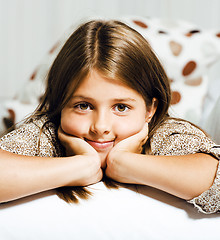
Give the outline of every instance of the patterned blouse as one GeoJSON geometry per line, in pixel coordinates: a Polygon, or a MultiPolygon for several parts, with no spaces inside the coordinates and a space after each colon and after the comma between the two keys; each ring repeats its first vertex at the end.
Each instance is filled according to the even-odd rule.
{"type": "MultiPolygon", "coordinates": [[[[220,146],[218,146],[200,130],[188,122],[177,120],[169,119],[161,126],[156,131],[151,140],[151,155],[181,155],[192,154],[200,152],[210,154],[220,160],[220,146]]],[[[31,122],[24,124],[17,129],[0,138],[0,148],[4,150],[23,155],[47,157],[59,157],[65,155],[57,137],[57,130],[54,124],[50,122],[46,123],[47,119],[45,116],[40,119],[31,121],[31,122]]],[[[201,194],[201,195],[190,200],[188,202],[193,204],[200,211],[208,214],[218,212],[220,212],[220,168],[219,166],[212,186],[206,191],[201,194]]]]}

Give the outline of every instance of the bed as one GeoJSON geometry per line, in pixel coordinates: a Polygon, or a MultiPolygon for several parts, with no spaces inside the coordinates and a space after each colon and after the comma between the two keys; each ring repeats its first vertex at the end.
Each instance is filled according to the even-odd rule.
{"type": "Polygon", "coordinates": [[[153,240],[172,239],[176,240],[189,239],[218,239],[219,233],[220,216],[218,214],[208,215],[200,213],[185,201],[158,190],[149,187],[141,186],[122,186],[118,189],[107,189],[102,182],[89,187],[94,196],[87,200],[81,200],[79,204],[68,204],[57,197],[54,191],[50,191],[8,203],[0,204],[0,239],[5,240],[16,240],[21,239],[36,240],[40,239],[45,240],[51,239],[55,240],[66,239],[82,240],[86,239],[103,240],[128,240],[153,240]]]}

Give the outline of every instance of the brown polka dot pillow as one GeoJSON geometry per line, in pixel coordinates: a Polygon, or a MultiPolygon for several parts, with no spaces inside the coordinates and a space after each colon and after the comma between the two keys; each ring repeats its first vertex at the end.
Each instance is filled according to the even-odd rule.
{"type": "Polygon", "coordinates": [[[208,72],[209,67],[220,58],[220,31],[214,30],[202,30],[196,26],[190,23],[182,21],[170,22],[165,22],[160,19],[136,17],[128,17],[123,19],[125,22],[138,31],[147,39],[161,61],[170,80],[172,92],[172,107],[171,105],[170,113],[175,116],[184,118],[198,124],[201,117],[203,104],[209,83],[208,72]]]}

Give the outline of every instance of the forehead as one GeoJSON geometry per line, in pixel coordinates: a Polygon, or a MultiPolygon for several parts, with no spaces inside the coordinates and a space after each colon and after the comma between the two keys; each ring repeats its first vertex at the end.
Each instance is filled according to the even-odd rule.
{"type": "Polygon", "coordinates": [[[123,96],[124,97],[129,97],[142,98],[142,96],[135,90],[129,86],[123,81],[119,79],[112,79],[108,78],[101,74],[97,71],[93,70],[83,79],[79,85],[79,86],[73,94],[74,95],[86,95],[90,96],[97,97],[99,96],[104,98],[108,95],[112,95],[112,97],[116,97],[119,98],[123,96]]]}

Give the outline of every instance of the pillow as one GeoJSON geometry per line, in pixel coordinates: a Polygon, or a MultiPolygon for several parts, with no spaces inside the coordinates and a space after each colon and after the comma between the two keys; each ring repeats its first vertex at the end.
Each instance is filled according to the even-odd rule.
{"type": "Polygon", "coordinates": [[[184,118],[194,123],[199,124],[202,114],[203,104],[209,82],[208,73],[210,66],[218,60],[220,56],[220,32],[213,29],[207,30],[203,30],[194,24],[183,21],[177,21],[173,22],[155,18],[127,17],[128,18],[123,18],[126,23],[141,33],[148,41],[161,61],[171,83],[172,97],[170,112],[173,116],[184,118]]]}
{"type": "Polygon", "coordinates": [[[94,196],[87,200],[81,200],[79,204],[68,204],[56,196],[53,191],[46,192],[3,204],[0,204],[0,239],[7,240],[19,239],[38,240],[59,240],[63,239],[68,240],[85,240],[89,239],[96,240],[165,240],[172,240],[201,239],[206,240],[215,239],[219,239],[219,231],[220,219],[219,214],[206,215],[198,212],[192,205],[183,200],[161,191],[145,186],[124,185],[117,189],[107,189],[102,182],[100,182],[89,187],[94,196]]]}

